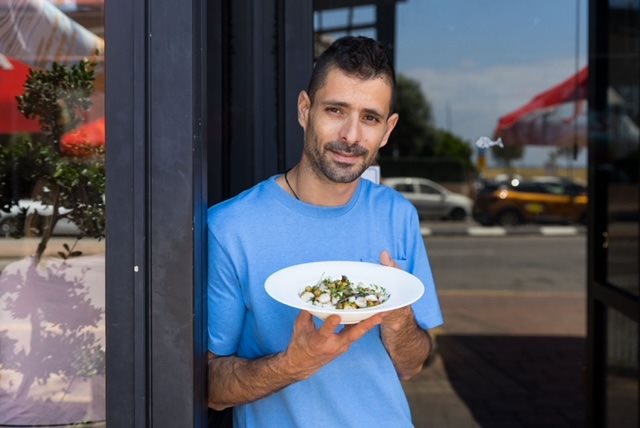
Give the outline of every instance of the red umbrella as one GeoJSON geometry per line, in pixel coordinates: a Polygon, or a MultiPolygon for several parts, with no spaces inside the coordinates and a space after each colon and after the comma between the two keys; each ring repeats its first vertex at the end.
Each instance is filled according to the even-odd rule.
{"type": "Polygon", "coordinates": [[[24,84],[27,78],[29,67],[22,63],[9,57],[3,56],[0,60],[0,134],[27,133],[35,133],[40,132],[40,126],[37,120],[26,119],[23,114],[19,111],[16,96],[24,94],[24,84]]]}
{"type": "Polygon", "coordinates": [[[60,147],[62,152],[70,155],[79,156],[86,156],[103,152],[105,144],[105,121],[103,117],[87,123],[74,130],[69,132],[62,137],[60,147]]]}
{"type": "Polygon", "coordinates": [[[506,145],[551,145],[558,146],[574,144],[576,135],[579,141],[583,142],[588,76],[588,68],[585,67],[575,75],[555,86],[537,95],[528,103],[516,110],[500,118],[494,133],[495,138],[501,137],[506,145]]]}

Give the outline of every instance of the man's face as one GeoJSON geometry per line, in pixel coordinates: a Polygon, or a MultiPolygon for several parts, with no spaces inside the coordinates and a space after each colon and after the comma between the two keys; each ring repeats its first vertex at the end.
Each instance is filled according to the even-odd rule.
{"type": "Polygon", "coordinates": [[[363,80],[350,76],[335,68],[327,74],[324,84],[316,92],[312,102],[306,92],[301,92],[298,101],[298,119],[305,132],[304,143],[304,155],[319,176],[323,176],[336,183],[350,183],[357,179],[374,161],[379,148],[385,145],[398,119],[398,114],[389,115],[391,106],[392,88],[385,78],[376,78],[363,80]]]}

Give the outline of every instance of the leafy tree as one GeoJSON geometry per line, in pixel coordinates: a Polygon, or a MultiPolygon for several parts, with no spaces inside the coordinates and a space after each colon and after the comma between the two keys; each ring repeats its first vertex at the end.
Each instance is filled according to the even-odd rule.
{"type": "Polygon", "coordinates": [[[431,105],[421,88],[419,82],[408,77],[398,74],[397,79],[397,89],[395,111],[401,116],[398,124],[392,133],[388,144],[381,149],[381,162],[392,162],[397,159],[412,159],[416,161],[426,158],[443,158],[456,163],[463,170],[467,172],[474,171],[475,167],[471,161],[472,149],[466,142],[451,132],[437,129],[434,124],[431,105]]]}
{"type": "MultiPolygon", "coordinates": [[[[31,326],[29,349],[16,349],[14,341],[1,336],[3,343],[7,345],[5,366],[21,373],[22,377],[13,399],[34,402],[34,406],[46,406],[53,413],[59,403],[31,398],[29,392],[33,382],[46,383],[50,376],[56,374],[68,380],[68,388],[76,377],[84,378],[104,373],[104,350],[92,329],[100,322],[104,311],[92,302],[85,279],[90,267],[82,266],[80,275],[69,262],[70,258],[82,255],[73,245],[64,244],[64,251],[58,253],[61,259],[41,267],[39,263],[57,222],[62,218],[67,218],[79,226],[83,236],[104,237],[105,225],[105,186],[104,153],[88,144],[83,156],[69,156],[62,150],[61,141],[63,135],[81,124],[86,113],[91,107],[91,97],[94,87],[93,65],[84,60],[70,67],[56,64],[46,70],[30,70],[23,95],[17,98],[20,111],[27,117],[36,119],[40,122],[42,134],[34,138],[21,136],[0,144],[0,209],[7,213],[17,206],[21,194],[9,189],[11,180],[7,177],[18,170],[22,182],[34,186],[33,197],[52,208],[52,213],[41,225],[42,236],[33,259],[6,267],[0,277],[0,301],[13,318],[27,320],[31,326]]],[[[11,221],[24,221],[42,216],[24,211],[11,221]]],[[[15,229],[15,236],[22,234],[25,230],[15,229]]]]}
{"type": "MultiPolygon", "coordinates": [[[[22,179],[35,183],[35,198],[53,207],[53,214],[38,228],[42,235],[35,257],[39,260],[45,250],[54,228],[61,218],[67,218],[78,225],[84,235],[100,238],[104,237],[105,221],[104,201],[105,181],[104,161],[102,149],[86,148],[84,157],[66,155],[61,149],[62,136],[82,123],[85,114],[92,106],[91,95],[93,91],[95,78],[92,64],[84,60],[75,65],[67,66],[54,63],[50,70],[30,70],[23,95],[17,98],[20,111],[28,118],[39,120],[42,131],[42,140],[25,139],[2,147],[0,155],[0,171],[9,171],[9,164],[21,171],[22,179]]],[[[16,204],[15,195],[3,191],[0,207],[6,211],[16,204]]],[[[25,213],[28,225],[41,217],[33,213],[25,213]]],[[[26,225],[26,233],[31,232],[26,225]]]]}
{"type": "Polygon", "coordinates": [[[91,94],[93,93],[95,77],[93,67],[88,61],[84,60],[69,67],[55,63],[53,63],[51,69],[39,70],[30,69],[26,83],[24,95],[17,97],[19,109],[28,119],[37,119],[46,138],[56,149],[62,136],[67,132],[77,127],[83,120],[82,115],[92,107],[91,94]]]}
{"type": "Polygon", "coordinates": [[[461,160],[467,171],[473,171],[475,168],[471,159],[473,151],[470,145],[460,138],[448,131],[444,130],[437,130],[437,142],[434,149],[434,156],[438,157],[442,157],[461,160]]]}
{"type": "Polygon", "coordinates": [[[433,148],[435,141],[435,134],[433,122],[431,105],[423,93],[419,83],[415,80],[399,74],[397,78],[395,111],[399,114],[400,119],[390,138],[389,143],[381,151],[382,155],[388,157],[428,156],[433,154],[433,148]]]}

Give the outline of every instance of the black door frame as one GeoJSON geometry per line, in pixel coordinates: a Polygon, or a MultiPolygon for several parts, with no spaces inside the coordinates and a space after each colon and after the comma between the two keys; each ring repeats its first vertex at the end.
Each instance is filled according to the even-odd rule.
{"type": "Polygon", "coordinates": [[[206,386],[206,206],[237,193],[257,181],[281,171],[298,160],[302,146],[301,131],[295,121],[295,96],[305,83],[312,65],[312,0],[194,0],[180,3],[172,0],[110,0],[105,3],[106,64],[107,188],[106,322],[107,424],[116,427],[203,427],[207,425],[206,386]]]}
{"type": "Polygon", "coordinates": [[[599,162],[607,157],[608,137],[606,131],[608,100],[610,47],[609,42],[609,5],[607,0],[589,0],[589,82],[588,93],[589,115],[589,217],[587,244],[587,383],[586,387],[587,399],[587,416],[588,426],[593,428],[606,426],[607,420],[606,408],[607,404],[607,310],[611,308],[638,323],[640,316],[640,298],[607,282],[607,237],[608,181],[610,172],[600,166],[599,162]]]}
{"type": "Polygon", "coordinates": [[[204,65],[204,35],[207,1],[177,2],[170,0],[109,0],[106,5],[106,103],[108,150],[107,159],[107,254],[106,258],[107,424],[118,427],[167,426],[206,426],[206,394],[205,293],[203,261],[206,188],[205,144],[204,65]]]}
{"type": "Polygon", "coordinates": [[[146,99],[147,93],[144,60],[146,53],[146,9],[144,1],[110,0],[105,3],[105,36],[107,43],[105,55],[106,133],[109,147],[106,159],[107,181],[106,197],[109,207],[107,211],[106,270],[106,407],[108,424],[122,427],[147,426],[148,417],[146,409],[147,402],[148,378],[146,361],[148,352],[147,335],[147,258],[145,241],[146,233],[145,215],[147,206],[146,175],[146,99]]]}
{"type": "MultiPolygon", "coordinates": [[[[108,0],[106,6],[107,205],[106,305],[107,319],[107,419],[110,427],[181,426],[203,427],[206,423],[206,394],[205,221],[207,204],[226,198],[258,181],[295,163],[301,149],[301,133],[295,122],[295,97],[312,65],[312,0],[231,0],[176,2],[169,0],[108,0]]],[[[606,213],[602,211],[603,179],[594,168],[598,135],[592,134],[590,149],[590,217],[588,245],[588,391],[591,426],[604,426],[606,311],[608,305],[637,320],[637,303],[603,282],[602,231],[606,213]]],[[[606,1],[590,0],[590,105],[596,109],[603,101],[598,84],[606,81],[606,1]]]]}

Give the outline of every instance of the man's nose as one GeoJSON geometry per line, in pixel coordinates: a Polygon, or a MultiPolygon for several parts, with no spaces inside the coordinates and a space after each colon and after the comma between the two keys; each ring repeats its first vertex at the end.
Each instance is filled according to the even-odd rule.
{"type": "Polygon", "coordinates": [[[358,118],[352,117],[348,117],[344,122],[342,126],[341,131],[340,138],[348,143],[352,144],[360,142],[361,134],[361,126],[360,122],[358,118]]]}

